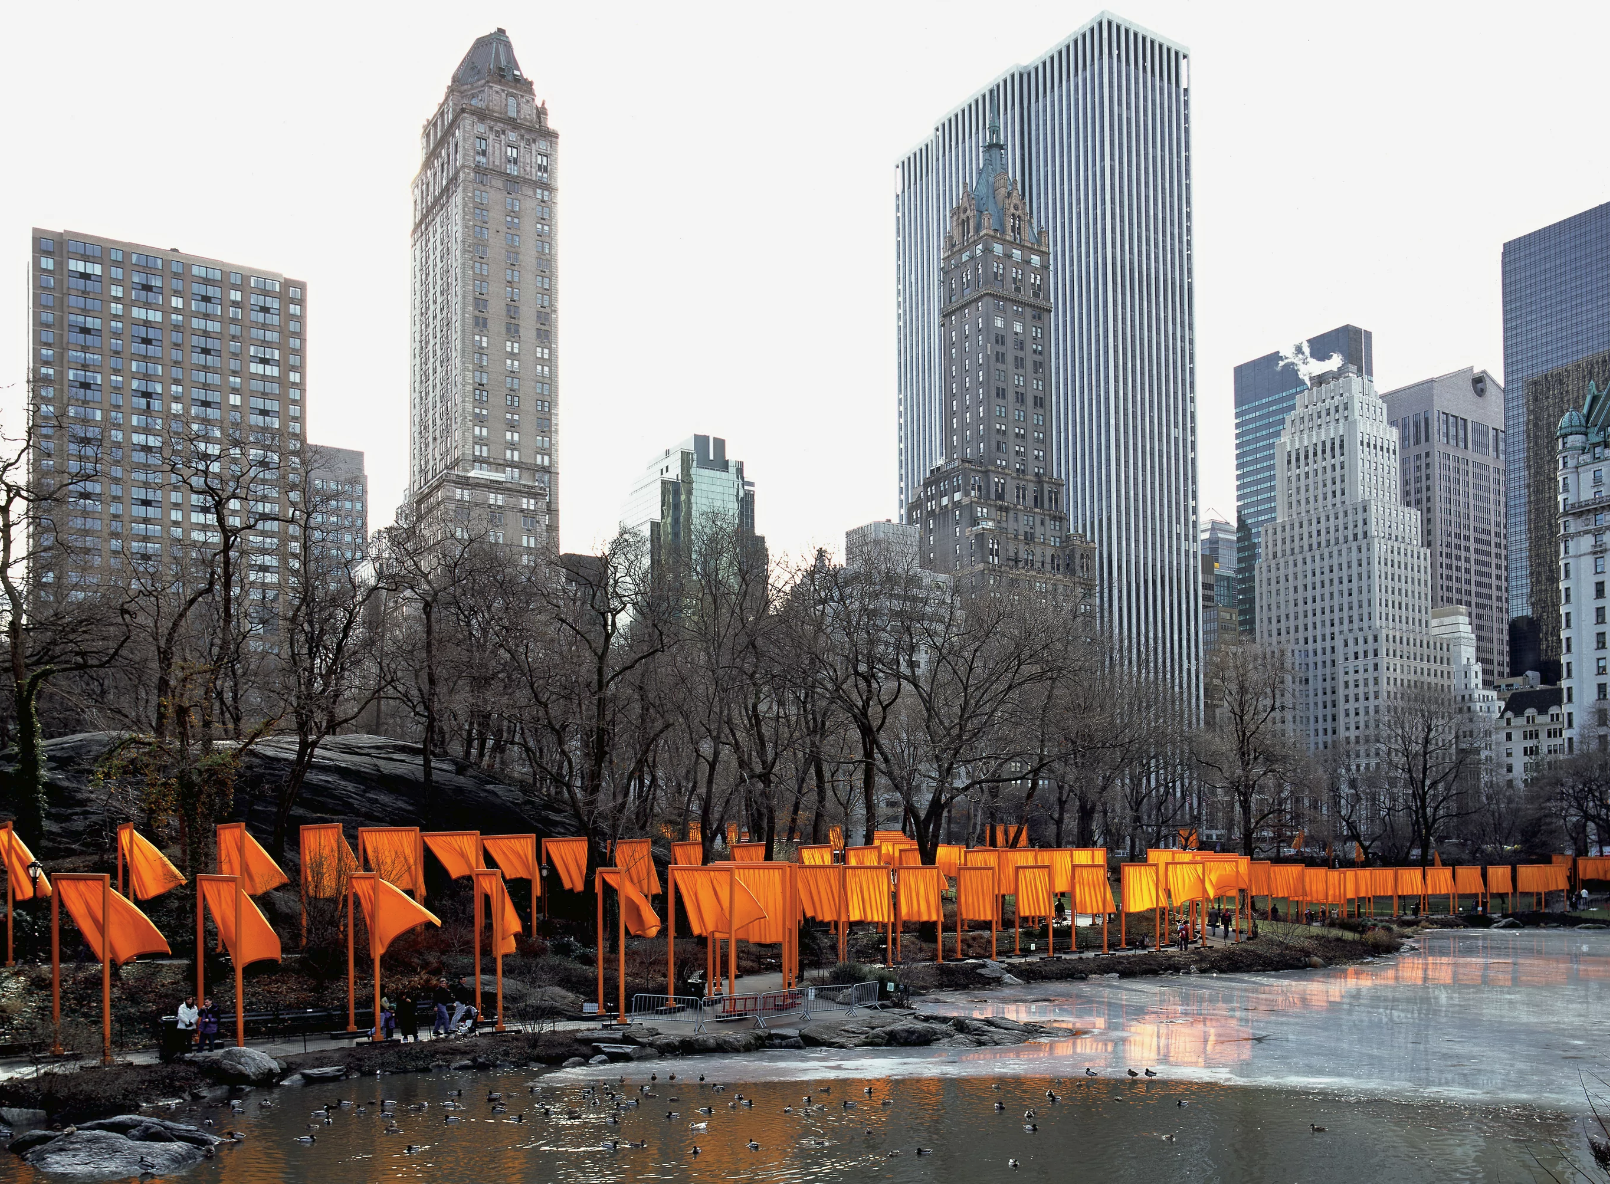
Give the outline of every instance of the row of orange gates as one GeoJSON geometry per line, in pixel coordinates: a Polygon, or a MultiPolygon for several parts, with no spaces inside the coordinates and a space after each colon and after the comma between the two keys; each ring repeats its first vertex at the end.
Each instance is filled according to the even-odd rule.
{"type": "MultiPolygon", "coordinates": [[[[832,925],[844,961],[850,923],[871,923],[885,928],[888,961],[896,961],[905,924],[934,922],[939,928],[935,959],[944,961],[943,895],[955,889],[957,957],[965,925],[988,922],[994,951],[1004,898],[1014,897],[1014,948],[1020,950],[1022,920],[1050,921],[1064,895],[1072,912],[1102,918],[1104,951],[1108,946],[1107,918],[1119,913],[1121,945],[1127,945],[1126,915],[1151,911],[1161,940],[1163,911],[1178,910],[1194,936],[1208,902],[1233,898],[1239,928],[1241,895],[1309,904],[1374,915],[1376,901],[1390,897],[1394,916],[1401,900],[1447,895],[1453,912],[1461,895],[1539,894],[1568,889],[1570,880],[1610,880],[1610,857],[1557,857],[1550,865],[1472,867],[1319,869],[1194,850],[1151,849],[1146,863],[1120,864],[1122,911],[1112,896],[1106,849],[1006,846],[1008,828],[991,828],[999,848],[939,844],[933,865],[922,864],[917,844],[900,832],[875,832],[873,845],[845,846],[837,826],[831,843],[797,847],[796,861],[765,860],[765,843],[748,843],[729,826],[729,860],[704,866],[701,841],[673,842],[663,890],[648,839],[618,840],[610,850],[615,866],[596,868],[599,1012],[604,1012],[604,898],[610,888],[618,895],[619,1015],[625,1017],[625,934],[654,938],[662,927],[651,898],[664,893],[668,921],[667,991],[673,993],[677,896],[694,936],[706,938],[706,992],[725,977],[728,997],[736,984],[736,941],[781,945],[784,986],[791,990],[799,979],[798,930],[805,918],[832,925]]],[[[380,1016],[380,958],[400,934],[440,920],[423,906],[427,849],[453,879],[470,878],[475,886],[474,958],[480,968],[482,930],[490,925],[496,969],[496,1023],[502,1029],[502,959],[524,927],[505,881],[528,880],[534,903],[550,866],[567,892],[584,891],[590,846],[586,837],[547,838],[399,827],[359,828],[356,853],[338,823],[302,826],[299,844],[304,943],[307,899],[346,899],[348,958],[348,1030],[355,1030],[354,909],[364,916],[373,971],[374,1016],[380,1016]]],[[[49,895],[52,903],[53,1020],[60,1031],[60,908],[64,905],[103,968],[103,1056],[111,1055],[110,967],[145,953],[172,953],[167,941],[129,897],[146,900],[187,883],[182,873],[129,823],[118,829],[116,889],[107,873],[46,875],[8,822],[0,832],[7,887],[7,966],[13,965],[13,902],[49,895]]],[[[237,1043],[244,1043],[243,968],[256,961],[281,959],[280,939],[252,898],[290,881],[241,822],[217,826],[217,873],[198,876],[195,930],[198,999],[205,995],[204,930],[208,913],[234,967],[237,1043]]],[[[481,976],[476,972],[474,996],[481,1011],[481,976]]]]}

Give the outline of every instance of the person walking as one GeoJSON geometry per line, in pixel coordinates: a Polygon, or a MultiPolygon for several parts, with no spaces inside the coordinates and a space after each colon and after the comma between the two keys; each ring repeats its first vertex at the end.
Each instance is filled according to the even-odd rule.
{"type": "Polygon", "coordinates": [[[211,997],[206,997],[197,1014],[197,1028],[199,1036],[199,1046],[201,1051],[210,1051],[216,1048],[220,1021],[220,1014],[211,997]]]}
{"type": "Polygon", "coordinates": [[[381,1011],[379,1021],[382,1040],[387,1041],[391,1040],[395,1033],[395,1012],[389,997],[383,997],[381,1001],[381,1011]]]}
{"type": "Polygon", "coordinates": [[[434,1008],[432,1036],[447,1035],[451,1031],[448,1010],[455,1000],[446,978],[441,978],[431,994],[434,1008]]]}
{"type": "Polygon", "coordinates": [[[408,990],[401,995],[396,1018],[396,1027],[404,1043],[412,1040],[418,1043],[418,1005],[413,990],[408,990]]]}
{"type": "Polygon", "coordinates": [[[177,1030],[184,1035],[180,1043],[187,1045],[194,1043],[199,1017],[196,998],[192,995],[187,997],[177,1010],[177,1030]]]}

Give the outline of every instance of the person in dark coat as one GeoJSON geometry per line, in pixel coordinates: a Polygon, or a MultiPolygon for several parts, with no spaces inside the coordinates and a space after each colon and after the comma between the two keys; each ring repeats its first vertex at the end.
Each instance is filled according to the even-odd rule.
{"type": "Polygon", "coordinates": [[[440,979],[431,996],[434,1007],[432,1036],[446,1035],[450,1033],[449,1008],[456,1002],[447,980],[440,979]]]}
{"type": "Polygon", "coordinates": [[[411,1040],[418,1042],[418,1006],[414,991],[408,990],[401,995],[395,1021],[396,1027],[404,1042],[411,1040]]]}
{"type": "Polygon", "coordinates": [[[206,997],[198,1013],[198,1029],[200,1040],[200,1050],[209,1051],[216,1047],[220,1023],[220,1013],[211,997],[206,997]]]}

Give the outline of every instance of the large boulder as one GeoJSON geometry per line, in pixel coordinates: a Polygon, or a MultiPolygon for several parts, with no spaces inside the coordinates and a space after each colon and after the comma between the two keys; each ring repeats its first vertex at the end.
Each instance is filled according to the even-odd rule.
{"type": "Polygon", "coordinates": [[[195,1127],[137,1115],[127,1115],[85,1124],[45,1140],[31,1139],[26,1147],[13,1143],[25,1163],[44,1172],[92,1178],[127,1178],[149,1173],[159,1176],[179,1172],[210,1156],[219,1139],[195,1127]]]}
{"type": "Polygon", "coordinates": [[[284,1071],[281,1063],[258,1049],[231,1046],[212,1051],[188,1054],[183,1058],[195,1064],[206,1074],[216,1080],[243,1085],[264,1085],[273,1083],[284,1071]]]}

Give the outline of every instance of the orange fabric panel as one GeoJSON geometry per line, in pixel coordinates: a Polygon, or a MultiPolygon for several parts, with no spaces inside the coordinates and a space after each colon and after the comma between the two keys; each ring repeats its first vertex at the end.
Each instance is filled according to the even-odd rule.
{"type": "Polygon", "coordinates": [[[1207,896],[1214,899],[1231,894],[1249,886],[1250,868],[1242,863],[1246,857],[1240,856],[1220,856],[1204,855],[1201,860],[1204,868],[1204,880],[1207,896]]]}
{"type": "Polygon", "coordinates": [[[137,899],[146,900],[186,884],[187,880],[160,850],[131,827],[120,828],[119,840],[122,845],[124,862],[128,870],[130,893],[137,899]]]}
{"type": "Polygon", "coordinates": [[[1489,894],[1509,894],[1512,890],[1512,868],[1508,865],[1488,865],[1486,869],[1487,887],[1489,894]]]}
{"type": "Polygon", "coordinates": [[[726,845],[729,851],[738,844],[740,834],[738,824],[733,822],[728,822],[725,827],[725,835],[726,845]]]}
{"type": "Polygon", "coordinates": [[[904,841],[908,838],[902,830],[879,830],[875,829],[873,837],[875,843],[881,843],[885,841],[904,841]]]}
{"type": "Polygon", "coordinates": [[[1453,869],[1442,866],[1427,869],[1427,894],[1432,895],[1451,895],[1454,890],[1454,882],[1453,869]]]}
{"type": "Polygon", "coordinates": [[[1568,890],[1568,868],[1558,865],[1520,865],[1517,870],[1518,874],[1517,890],[1524,893],[1530,892],[1541,893],[1568,890]]]}
{"type": "Polygon", "coordinates": [[[963,862],[964,866],[985,866],[993,870],[998,869],[1000,862],[1000,852],[992,848],[967,848],[964,852],[963,862]]]}
{"type": "Polygon", "coordinates": [[[352,878],[351,889],[359,904],[372,935],[373,949],[377,955],[384,953],[397,936],[422,924],[440,925],[439,919],[384,877],[362,876],[352,878]]]}
{"type": "Polygon", "coordinates": [[[697,868],[682,868],[676,874],[676,892],[687,914],[694,934],[698,936],[713,934],[726,935],[729,931],[727,912],[730,885],[733,906],[740,932],[756,921],[764,918],[764,911],[749,889],[734,876],[731,868],[723,865],[697,868]]]}
{"type": "Polygon", "coordinates": [[[1193,862],[1174,861],[1163,864],[1169,896],[1175,906],[1179,907],[1189,901],[1201,899],[1204,894],[1203,866],[1199,863],[1193,862]]]}
{"type": "MultiPolygon", "coordinates": [[[[28,865],[35,861],[32,853],[12,828],[8,827],[0,837],[0,851],[5,861],[7,875],[12,885],[13,899],[18,900],[30,900],[34,898],[35,887],[28,874],[28,865]]],[[[41,897],[49,897],[51,890],[49,878],[41,872],[37,891],[41,897]]]]}
{"type": "Polygon", "coordinates": [[[1057,895],[1073,892],[1073,870],[1075,866],[1075,853],[1072,849],[1060,848],[1040,849],[1042,861],[1051,868],[1052,890],[1057,895]]]}
{"type": "Polygon", "coordinates": [[[1250,894],[1254,896],[1272,896],[1272,879],[1270,871],[1270,861],[1251,861],[1249,874],[1250,894]]]}
{"type": "Polygon", "coordinates": [[[1473,865],[1462,865],[1454,869],[1454,883],[1455,891],[1460,894],[1479,895],[1484,891],[1480,867],[1473,865]]]}
{"type": "Polygon", "coordinates": [[[1400,896],[1419,896],[1423,894],[1424,888],[1424,877],[1421,868],[1417,867],[1394,869],[1394,894],[1400,896]]]}
{"type": "Polygon", "coordinates": [[[339,824],[303,825],[300,834],[300,856],[303,880],[303,890],[309,897],[323,899],[336,898],[345,894],[347,878],[358,868],[357,860],[339,824]]]}
{"type": "Polygon", "coordinates": [[[965,853],[965,847],[960,844],[942,844],[938,845],[936,849],[935,866],[939,867],[948,878],[955,879],[958,873],[957,869],[961,866],[965,853]]]}
{"type": "Polygon", "coordinates": [[[289,883],[289,879],[269,854],[247,830],[244,823],[218,824],[216,831],[216,842],[220,874],[244,876],[247,893],[254,896],[289,883]],[[239,866],[241,850],[244,849],[244,872],[239,866]]]}
{"type": "Polygon", "coordinates": [[[575,892],[583,891],[585,887],[585,875],[588,858],[588,840],[584,837],[542,839],[542,855],[545,862],[551,862],[559,873],[561,882],[567,890],[575,892]]]}
{"type": "Polygon", "coordinates": [[[662,888],[652,856],[652,841],[648,839],[617,840],[615,851],[615,862],[617,867],[626,870],[631,877],[634,885],[643,895],[651,897],[661,892],[662,888]]]}
{"type": "Polygon", "coordinates": [[[898,857],[898,866],[905,867],[919,867],[923,866],[920,849],[917,845],[900,848],[897,853],[898,857]]]}
{"type": "MultiPolygon", "coordinates": [[[[801,911],[805,916],[822,921],[836,922],[841,919],[844,907],[844,894],[839,869],[830,865],[809,864],[799,868],[797,880],[801,911]]],[[[832,848],[827,848],[829,856],[832,848]]]]}
{"type": "Polygon", "coordinates": [[[121,966],[142,953],[172,954],[169,945],[142,911],[130,901],[111,888],[104,890],[110,916],[105,922],[103,939],[103,887],[99,877],[82,879],[59,876],[54,887],[61,901],[97,958],[104,958],[103,941],[109,942],[111,960],[121,966]]]}
{"type": "Polygon", "coordinates": [[[477,869],[484,866],[479,833],[472,831],[454,831],[450,832],[426,832],[421,835],[425,846],[437,857],[452,879],[468,877],[477,869]]]}
{"type": "Polygon", "coordinates": [[[848,919],[853,922],[864,921],[887,923],[892,920],[889,872],[883,867],[849,866],[844,873],[847,877],[848,919]]]}
{"type": "Polygon", "coordinates": [[[1106,848],[1072,848],[1073,862],[1077,865],[1098,865],[1103,867],[1107,866],[1108,854],[1106,848]]]}
{"type": "Polygon", "coordinates": [[[1385,868],[1364,869],[1360,874],[1363,895],[1370,897],[1384,897],[1393,895],[1396,882],[1395,869],[1385,868]]]}
{"type": "Polygon", "coordinates": [[[1117,906],[1113,898],[1110,881],[1105,866],[1081,865],[1075,868],[1073,901],[1075,913],[1103,916],[1117,912],[1117,906]]]}
{"type": "Polygon", "coordinates": [[[732,862],[764,862],[766,845],[762,843],[752,843],[741,842],[732,845],[730,851],[732,862]]]}
{"type": "Polygon", "coordinates": [[[1577,873],[1579,881],[1584,880],[1603,881],[1610,880],[1610,857],[1584,857],[1577,858],[1577,873]]]}
{"type": "Polygon", "coordinates": [[[1014,864],[1014,877],[1013,894],[1015,898],[1016,914],[1020,917],[1050,917],[1053,911],[1050,868],[1046,865],[1014,864]]]}
{"type": "Polygon", "coordinates": [[[829,838],[830,844],[835,850],[842,850],[845,845],[844,834],[842,826],[835,825],[830,827],[830,834],[829,838]]]}
{"type": "Polygon", "coordinates": [[[1159,890],[1159,864],[1125,863],[1120,865],[1121,891],[1124,911],[1133,913],[1153,910],[1161,905],[1161,894],[1159,890]]]}
{"type": "Polygon", "coordinates": [[[243,967],[262,960],[280,961],[282,956],[281,941],[248,893],[239,902],[241,918],[241,939],[238,947],[235,930],[237,885],[229,881],[208,878],[200,880],[204,901],[232,958],[243,967]]]}
{"type": "Polygon", "coordinates": [[[1047,865],[1047,861],[1038,850],[1027,848],[1002,848],[997,851],[998,882],[997,891],[999,895],[1014,895],[1016,890],[1015,870],[1020,866],[1047,865]]]}
{"type": "Polygon", "coordinates": [[[385,880],[406,891],[422,891],[420,831],[415,827],[388,827],[384,828],[359,828],[359,857],[366,862],[369,869],[378,873],[385,880]]]}
{"type": "Polygon", "coordinates": [[[1269,872],[1271,893],[1274,897],[1292,900],[1301,898],[1302,890],[1304,866],[1299,864],[1287,864],[1271,863],[1269,872]]]}
{"type": "Polygon", "coordinates": [[[943,922],[943,914],[941,894],[945,883],[943,873],[935,866],[903,866],[899,872],[899,904],[901,921],[924,922],[928,921],[943,922]]]}
{"type": "Polygon", "coordinates": [[[827,843],[822,845],[805,845],[798,848],[802,867],[809,867],[832,866],[833,847],[827,843]]]}
{"type": "Polygon", "coordinates": [[[494,859],[505,880],[523,879],[531,881],[535,892],[540,890],[540,881],[537,842],[535,834],[519,835],[482,836],[481,841],[486,854],[494,859]]]}
{"type": "Polygon", "coordinates": [[[671,860],[674,865],[695,866],[703,865],[703,850],[702,841],[675,842],[671,846],[671,860]]]}
{"type": "Polygon", "coordinates": [[[1151,863],[1162,864],[1191,861],[1194,853],[1183,850],[1170,848],[1147,849],[1147,862],[1151,863]]]}
{"type": "Polygon", "coordinates": [[[756,944],[774,944],[786,941],[791,920],[788,907],[788,877],[796,872],[794,865],[784,862],[767,862],[760,865],[735,869],[739,884],[747,888],[759,905],[764,915],[739,928],[738,938],[756,944]]]}
{"type": "Polygon", "coordinates": [[[880,847],[872,846],[844,847],[844,861],[847,866],[873,866],[881,864],[882,860],[880,847]]]}
{"type": "MultiPolygon", "coordinates": [[[[501,922],[491,928],[495,935],[501,928],[502,938],[500,952],[507,955],[516,952],[516,938],[523,930],[524,925],[500,875],[489,875],[483,874],[475,877],[477,887],[481,894],[487,898],[487,908],[495,911],[501,922]]],[[[628,928],[631,928],[632,917],[628,913],[628,928]]]]}
{"type": "Polygon", "coordinates": [[[1302,900],[1318,903],[1330,903],[1331,893],[1328,868],[1304,868],[1302,890],[1300,894],[1302,900]]]}
{"type": "Polygon", "coordinates": [[[1552,866],[1570,868],[1572,864],[1572,859],[1569,855],[1561,854],[1554,854],[1550,856],[1552,866]]]}
{"type": "Polygon", "coordinates": [[[979,865],[962,865],[958,870],[958,912],[962,922],[979,921],[992,921],[998,916],[997,897],[995,891],[995,872],[993,868],[979,865]]]}

